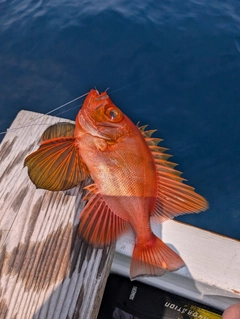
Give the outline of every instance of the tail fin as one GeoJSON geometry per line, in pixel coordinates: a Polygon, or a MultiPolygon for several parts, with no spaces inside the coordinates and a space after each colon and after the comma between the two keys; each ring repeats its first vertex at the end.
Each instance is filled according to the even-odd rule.
{"type": "Polygon", "coordinates": [[[184,266],[184,262],[180,256],[178,255],[163,242],[158,238],[153,233],[151,239],[147,242],[143,243],[139,243],[136,241],[132,256],[132,259],[130,269],[130,279],[133,280],[140,276],[159,276],[163,275],[167,271],[175,271],[184,266]]]}

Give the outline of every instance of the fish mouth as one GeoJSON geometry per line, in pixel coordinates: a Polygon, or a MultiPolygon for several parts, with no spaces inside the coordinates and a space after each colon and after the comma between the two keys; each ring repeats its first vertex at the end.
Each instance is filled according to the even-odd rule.
{"type": "Polygon", "coordinates": [[[98,90],[97,92],[99,96],[94,98],[95,101],[99,101],[107,99],[109,96],[105,93],[107,92],[104,92],[100,94],[99,94],[98,90]]]}
{"type": "Polygon", "coordinates": [[[91,93],[92,93],[91,97],[89,101],[89,105],[90,104],[95,101],[101,101],[105,100],[109,98],[108,94],[105,92],[99,93],[99,91],[97,90],[91,90],[90,94],[91,93]]]}
{"type": "Polygon", "coordinates": [[[102,123],[103,122],[97,122],[98,127],[99,126],[106,127],[115,128],[115,124],[114,126],[115,123],[110,123],[106,122],[102,123]]]}

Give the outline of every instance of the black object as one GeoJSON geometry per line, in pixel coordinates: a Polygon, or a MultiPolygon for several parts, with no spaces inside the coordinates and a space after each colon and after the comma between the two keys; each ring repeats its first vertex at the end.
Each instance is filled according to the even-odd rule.
{"type": "Polygon", "coordinates": [[[190,300],[179,296],[145,284],[137,281],[131,282],[128,278],[111,274],[108,279],[98,317],[98,319],[221,319],[221,311],[213,308],[190,300]]]}

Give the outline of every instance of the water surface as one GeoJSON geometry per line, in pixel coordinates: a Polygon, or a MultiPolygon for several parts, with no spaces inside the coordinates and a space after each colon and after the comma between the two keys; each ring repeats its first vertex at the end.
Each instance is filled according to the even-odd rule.
{"type": "MultiPolygon", "coordinates": [[[[231,237],[240,239],[240,132],[240,89],[240,9],[238,1],[168,1],[98,1],[81,1],[74,0],[60,1],[0,0],[0,112],[0,131],[6,130],[20,110],[25,109],[45,113],[95,87],[100,91],[110,87],[109,94],[117,105],[135,122],[139,121],[159,130],[155,135],[164,139],[163,145],[169,148],[174,162],[179,163],[179,168],[191,185],[209,201],[210,209],[204,213],[178,217],[181,221],[231,237]]],[[[74,119],[79,107],[79,101],[74,109],[66,108],[67,112],[59,116],[74,119]]]]}

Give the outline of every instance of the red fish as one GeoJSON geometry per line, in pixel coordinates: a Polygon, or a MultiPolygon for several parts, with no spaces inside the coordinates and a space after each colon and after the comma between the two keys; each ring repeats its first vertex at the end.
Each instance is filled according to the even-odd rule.
{"type": "Polygon", "coordinates": [[[86,242],[95,247],[104,247],[117,240],[120,236],[131,228],[134,232],[136,239],[130,269],[131,280],[141,275],[156,276],[161,275],[168,271],[174,271],[184,266],[184,260],[152,233],[150,222],[151,217],[162,222],[178,215],[206,210],[208,206],[207,201],[191,187],[183,183],[180,172],[174,169],[175,164],[168,161],[169,155],[164,153],[166,149],[158,146],[160,139],[152,138],[153,130],[145,130],[146,126],[138,127],[112,102],[106,92],[100,93],[96,90],[91,90],[76,118],[75,125],[64,123],[59,123],[52,126],[45,131],[40,148],[25,159],[25,164],[28,168],[29,175],[32,181],[37,187],[54,191],[65,190],[73,187],[90,175],[95,183],[87,187],[88,193],[85,198],[88,201],[80,216],[79,234],[86,242]]]}

